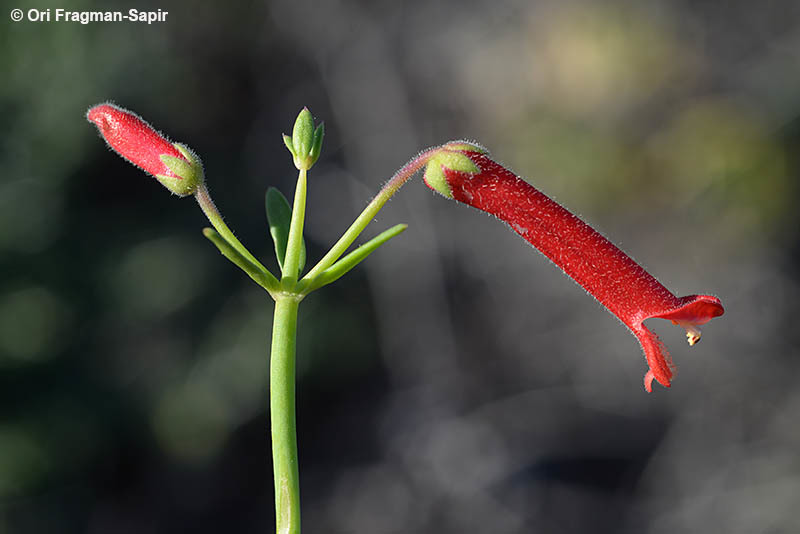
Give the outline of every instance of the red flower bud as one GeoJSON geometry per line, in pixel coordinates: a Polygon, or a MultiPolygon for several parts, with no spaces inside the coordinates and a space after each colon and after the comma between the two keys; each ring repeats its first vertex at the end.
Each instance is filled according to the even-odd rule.
{"type": "Polygon", "coordinates": [[[183,145],[174,144],[138,116],[115,105],[106,103],[91,108],[87,113],[87,119],[96,125],[100,133],[110,148],[127,160],[158,179],[167,189],[180,196],[192,195],[203,180],[202,166],[198,157],[183,145]]]}
{"type": "Polygon", "coordinates": [[[699,326],[724,313],[720,300],[710,295],[675,296],[639,265],[602,235],[557,203],[488,157],[477,147],[454,145],[450,155],[431,159],[425,172],[425,183],[444,195],[496,216],[551,260],[624,323],[638,339],[642,346],[650,369],[644,377],[645,389],[650,392],[653,378],[666,387],[670,386],[674,368],[668,353],[656,335],[641,323],[650,318],[668,319],[686,329],[689,344],[694,345],[700,338],[699,326]],[[457,165],[448,165],[448,158],[457,165]]]}

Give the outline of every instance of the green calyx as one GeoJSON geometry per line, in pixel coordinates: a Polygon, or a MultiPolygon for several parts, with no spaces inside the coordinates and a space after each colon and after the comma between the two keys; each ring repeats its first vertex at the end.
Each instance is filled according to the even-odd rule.
{"type": "Polygon", "coordinates": [[[488,150],[477,144],[469,142],[463,141],[452,141],[440,147],[443,149],[453,151],[461,151],[476,152],[482,154],[488,154],[488,150]]]}
{"type": "MultiPolygon", "coordinates": [[[[458,144],[446,145],[430,158],[425,168],[423,178],[427,185],[447,198],[453,199],[452,191],[446,177],[445,169],[453,171],[474,174],[481,171],[474,162],[460,150],[477,151],[479,147],[464,143],[466,144],[458,144]]],[[[479,149],[482,154],[486,151],[479,149]]]]}
{"type": "Polygon", "coordinates": [[[204,173],[202,163],[199,157],[190,149],[187,146],[177,143],[172,144],[183,156],[182,158],[164,154],[159,157],[162,162],[176,176],[170,176],[162,174],[157,174],[156,177],[162,185],[175,194],[182,197],[194,194],[197,189],[204,181],[204,173]]]}
{"type": "Polygon", "coordinates": [[[316,128],[314,127],[313,118],[308,108],[304,108],[298,115],[294,125],[292,136],[283,135],[284,143],[289,151],[292,153],[295,166],[300,170],[308,170],[314,165],[319,157],[324,136],[324,124],[320,123],[316,128]]]}

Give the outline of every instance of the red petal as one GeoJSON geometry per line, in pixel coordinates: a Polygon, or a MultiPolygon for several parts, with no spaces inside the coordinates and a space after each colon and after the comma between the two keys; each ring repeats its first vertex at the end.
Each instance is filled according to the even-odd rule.
{"type": "Polygon", "coordinates": [[[178,158],[185,159],[169,140],[137,115],[129,111],[112,104],[101,104],[90,109],[87,114],[87,119],[96,125],[100,133],[109,146],[124,158],[153,176],[163,175],[179,179],[160,159],[160,155],[168,155],[178,158]]]}
{"type": "Polygon", "coordinates": [[[724,309],[719,299],[716,297],[708,295],[691,295],[679,298],[680,306],[661,314],[650,316],[652,317],[670,320],[676,323],[685,323],[695,325],[702,325],[714,318],[723,315],[724,309]]]}
{"type": "Polygon", "coordinates": [[[632,331],[639,341],[645,354],[647,362],[650,368],[644,379],[645,389],[650,393],[653,377],[664,387],[670,387],[673,374],[675,368],[667,350],[656,334],[651,331],[643,325],[640,325],[632,331]]]}

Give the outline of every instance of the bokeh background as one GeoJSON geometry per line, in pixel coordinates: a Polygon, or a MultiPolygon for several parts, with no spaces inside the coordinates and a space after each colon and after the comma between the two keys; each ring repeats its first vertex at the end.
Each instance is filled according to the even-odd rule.
{"type": "Polygon", "coordinates": [[[64,4],[2,1],[0,33],[0,533],[269,532],[274,526],[267,412],[267,362],[272,306],[268,296],[226,260],[199,234],[206,221],[192,199],[178,199],[108,150],[83,115],[88,107],[108,99],[134,110],[203,157],[212,193],[228,222],[250,249],[273,263],[262,197],[270,184],[291,195],[296,174],[280,138],[304,104],[327,126],[323,155],[310,177],[306,236],[311,260],[318,259],[393,172],[421,149],[455,138],[478,140],[502,161],[611,237],[677,294],[707,292],[721,296],[727,313],[707,326],[702,343],[690,350],[680,329],[652,321],[681,369],[671,390],[642,391],[645,364],[636,341],[618,321],[501,223],[432,194],[417,178],[390,202],[364,237],[402,221],[410,228],[349,275],[303,302],[300,319],[298,405],[304,531],[331,533],[673,533],[779,533],[800,531],[800,395],[794,387],[798,369],[800,72],[800,4],[793,0],[756,3],[745,1],[354,1],[267,0],[235,3],[75,1],[70,10],[161,9],[170,12],[164,24],[11,22],[11,8],[56,9],[64,4]]]}

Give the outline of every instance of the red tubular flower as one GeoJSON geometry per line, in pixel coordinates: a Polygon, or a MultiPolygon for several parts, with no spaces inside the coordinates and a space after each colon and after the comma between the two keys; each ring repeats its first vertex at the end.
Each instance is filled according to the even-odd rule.
{"type": "Polygon", "coordinates": [[[101,135],[110,147],[128,161],[155,177],[172,192],[180,196],[184,196],[194,193],[198,186],[203,180],[202,166],[197,156],[184,145],[174,144],[135,114],[112,104],[106,103],[92,107],[87,113],[87,120],[96,125],[101,135]]]}
{"type": "Polygon", "coordinates": [[[666,387],[670,387],[674,367],[666,349],[655,334],[642,324],[648,318],[664,318],[686,329],[689,344],[694,345],[700,338],[699,326],[724,313],[720,300],[710,295],[675,296],[639,265],[602,235],[557,203],[488,157],[482,148],[465,143],[446,145],[441,156],[432,158],[425,171],[425,181],[428,186],[446,196],[496,216],[551,260],[624,323],[638,339],[644,351],[649,369],[644,378],[645,389],[650,393],[653,379],[666,387]]]}

